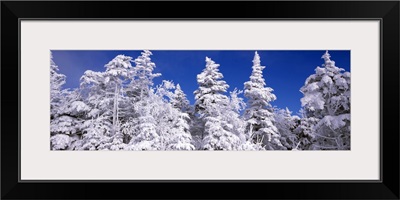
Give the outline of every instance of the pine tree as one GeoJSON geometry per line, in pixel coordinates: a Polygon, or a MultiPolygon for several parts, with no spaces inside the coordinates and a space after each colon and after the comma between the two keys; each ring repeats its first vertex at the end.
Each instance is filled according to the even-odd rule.
{"type": "Polygon", "coordinates": [[[234,150],[239,146],[240,142],[239,137],[229,131],[231,125],[226,120],[224,116],[229,108],[229,98],[222,93],[227,92],[228,84],[222,80],[223,76],[218,69],[220,65],[215,63],[214,61],[207,57],[206,58],[206,67],[197,77],[199,88],[194,92],[196,101],[195,104],[195,111],[203,124],[202,145],[201,149],[212,150],[234,150]]]}
{"type": "Polygon", "coordinates": [[[61,100],[62,101],[63,96],[62,92],[62,87],[66,82],[66,76],[62,74],[58,73],[59,69],[59,68],[55,63],[53,60],[53,56],[51,51],[50,53],[50,104],[51,118],[53,118],[57,111],[57,108],[61,105],[59,105],[61,100]]]}
{"type": "Polygon", "coordinates": [[[170,144],[168,148],[174,150],[195,150],[195,144],[199,141],[194,141],[190,133],[191,126],[190,125],[194,124],[192,119],[194,119],[194,115],[191,107],[185,93],[182,90],[179,84],[177,84],[174,93],[171,98],[170,103],[178,112],[179,117],[175,121],[175,125],[171,131],[172,137],[172,144],[170,144]]]}
{"type": "Polygon", "coordinates": [[[205,124],[205,131],[206,135],[203,140],[203,149],[206,150],[237,150],[237,149],[240,144],[240,139],[235,135],[224,128],[225,127],[227,123],[219,116],[213,117],[215,116],[209,116],[205,118],[206,123],[205,124]]]}
{"type": "Polygon", "coordinates": [[[180,111],[188,113],[190,110],[190,105],[185,93],[182,90],[179,84],[177,84],[175,89],[174,94],[170,102],[171,102],[172,106],[175,108],[179,109],[180,111]]]}
{"type": "MultiPolygon", "coordinates": [[[[100,140],[101,140],[97,147],[102,150],[120,150],[124,148],[123,139],[123,135],[120,130],[121,129],[120,125],[121,125],[120,119],[125,118],[124,113],[120,114],[121,105],[126,104],[126,98],[124,94],[124,89],[132,78],[133,74],[133,69],[131,63],[133,58],[123,55],[118,55],[103,67],[107,69],[103,72],[95,72],[88,69],[81,78],[81,92],[86,99],[86,103],[91,109],[87,114],[86,119],[87,121],[95,120],[96,123],[102,123],[102,134],[100,140]]],[[[92,134],[100,131],[95,129],[97,128],[88,126],[86,129],[85,133],[90,134],[82,138],[90,138],[92,134]]]]}
{"type": "Polygon", "coordinates": [[[91,150],[91,151],[95,150],[99,150],[100,145],[100,141],[106,136],[105,133],[109,130],[105,130],[110,126],[104,126],[103,122],[106,121],[101,117],[97,117],[99,118],[88,120],[86,120],[84,126],[85,126],[84,130],[85,134],[83,134],[82,139],[78,148],[81,150],[91,150]]]}
{"type": "Polygon", "coordinates": [[[51,136],[52,149],[57,150],[63,150],[68,149],[75,148],[74,143],[78,141],[83,133],[85,117],[90,110],[90,108],[83,102],[78,90],[69,91],[64,89],[63,93],[63,97],[59,105],[55,110],[57,110],[53,118],[50,122],[50,130],[52,137],[51,136]],[[60,144],[64,141],[63,145],[60,144]],[[61,148],[62,145],[65,148],[61,148]],[[60,141],[56,140],[60,139],[60,141]]]}
{"type": "Polygon", "coordinates": [[[192,139],[191,135],[189,131],[189,126],[188,122],[189,116],[187,113],[183,113],[182,111],[176,110],[176,114],[174,114],[178,117],[173,121],[173,126],[170,131],[171,139],[169,142],[167,150],[194,150],[195,148],[193,144],[190,143],[192,143],[192,139]]]}
{"type": "Polygon", "coordinates": [[[153,73],[156,67],[155,63],[151,61],[151,57],[149,56],[153,55],[151,51],[147,50],[144,50],[141,54],[141,56],[139,56],[134,60],[135,66],[133,69],[134,77],[129,86],[126,90],[128,96],[138,100],[142,99],[142,97],[148,95],[151,86],[153,86],[153,79],[162,75],[159,73],[153,73]]]}
{"type": "Polygon", "coordinates": [[[280,140],[283,146],[288,149],[291,150],[296,148],[299,141],[298,140],[298,135],[294,133],[294,131],[297,126],[297,122],[301,119],[297,116],[292,116],[292,112],[286,107],[285,109],[279,109],[275,111],[275,115],[274,116],[275,120],[275,124],[280,134],[280,140]]]}
{"type": "Polygon", "coordinates": [[[142,106],[138,107],[137,111],[139,116],[136,121],[137,122],[133,128],[136,130],[128,146],[129,150],[160,150],[160,137],[158,133],[157,135],[156,128],[156,121],[152,115],[151,112],[151,107],[150,107],[148,102],[147,102],[142,106]]]}
{"type": "Polygon", "coordinates": [[[84,115],[88,112],[89,108],[82,100],[77,90],[71,91],[62,88],[66,81],[66,76],[58,73],[59,68],[58,67],[53,60],[52,54],[50,51],[50,122],[50,133],[51,137],[50,140],[51,150],[62,150],[73,149],[77,140],[79,140],[79,138],[82,133],[82,128],[84,115]]]}
{"type": "MultiPolygon", "coordinates": [[[[112,136],[113,134],[113,120],[112,120],[114,108],[113,107],[113,102],[115,98],[113,97],[114,93],[113,88],[108,84],[109,80],[104,72],[95,72],[90,70],[86,70],[80,80],[80,92],[84,98],[84,102],[90,107],[90,111],[87,112],[85,124],[86,124],[85,128],[89,128],[93,119],[97,123],[102,124],[102,127],[105,132],[104,133],[105,136],[112,136]]],[[[85,134],[89,131],[86,129],[85,134]]]]}
{"type": "Polygon", "coordinates": [[[308,77],[304,85],[300,90],[304,95],[301,101],[306,113],[305,112],[307,118],[315,118],[319,120],[312,128],[315,139],[313,143],[312,149],[335,150],[335,149],[342,150],[350,149],[350,73],[336,66],[334,61],[330,59],[330,55],[327,50],[326,52],[322,57],[324,61],[323,67],[317,67],[315,70],[316,73],[308,77]]]}
{"type": "Polygon", "coordinates": [[[127,115],[125,116],[126,120],[122,124],[125,138],[123,140],[129,142],[127,149],[146,150],[153,150],[160,147],[157,141],[160,137],[157,133],[155,124],[157,123],[153,115],[152,102],[155,99],[151,99],[154,94],[152,94],[153,79],[162,75],[158,73],[153,73],[156,67],[155,63],[152,62],[150,57],[153,53],[148,50],[144,50],[134,61],[135,65],[133,68],[132,79],[125,89],[126,98],[128,103],[124,110],[127,115]],[[145,129],[147,133],[141,133],[141,128],[145,129]]]}
{"type": "Polygon", "coordinates": [[[240,115],[240,112],[245,109],[246,105],[246,104],[242,98],[238,96],[244,92],[241,90],[237,90],[237,88],[234,89],[234,90],[230,92],[229,104],[227,108],[222,116],[227,123],[228,126],[226,128],[228,131],[234,134],[240,138],[243,143],[246,139],[245,130],[245,124],[243,120],[240,115]]]}
{"type": "Polygon", "coordinates": [[[93,109],[89,115],[89,117],[100,116],[109,116],[111,119],[111,123],[110,132],[106,134],[112,136],[119,132],[119,124],[118,119],[122,116],[119,116],[119,105],[124,95],[122,93],[124,85],[131,79],[132,74],[131,57],[122,55],[118,55],[105,66],[106,70],[105,72],[95,72],[88,69],[81,78],[81,89],[87,100],[87,102],[93,109]]]}
{"type": "Polygon", "coordinates": [[[218,69],[220,65],[215,63],[214,61],[207,57],[206,58],[206,65],[205,69],[201,73],[197,75],[197,81],[199,88],[194,92],[196,101],[195,104],[195,111],[202,117],[210,116],[214,115],[214,116],[218,113],[213,113],[214,108],[221,106],[225,107],[229,104],[229,100],[227,96],[223,95],[229,87],[224,80],[220,80],[223,78],[222,72],[221,74],[218,69]]]}
{"type": "Polygon", "coordinates": [[[175,86],[173,82],[169,81],[163,80],[161,84],[157,86],[155,92],[150,92],[151,104],[153,112],[152,116],[156,119],[157,125],[156,131],[160,137],[160,145],[159,149],[164,150],[193,150],[194,146],[191,144],[193,141],[189,129],[189,121],[190,123],[189,114],[190,110],[189,104],[185,94],[184,94],[179,85],[175,86]],[[173,88],[176,91],[172,92],[173,88]]]}
{"type": "MultiPolygon", "coordinates": [[[[118,125],[119,125],[118,117],[119,107],[119,98],[124,95],[120,95],[125,82],[130,80],[132,76],[132,64],[131,66],[132,57],[127,56],[123,55],[119,55],[105,65],[106,69],[105,76],[106,82],[110,87],[113,87],[110,92],[112,92],[113,103],[113,107],[112,112],[113,113],[112,120],[112,135],[117,135],[115,134],[120,134],[118,125]]],[[[122,136],[118,135],[118,137],[122,138],[122,136]]]]}
{"type": "Polygon", "coordinates": [[[262,70],[266,67],[259,64],[261,63],[259,54],[256,51],[253,61],[252,73],[250,77],[250,81],[244,82],[244,94],[248,99],[248,107],[245,111],[246,128],[247,138],[254,138],[256,141],[263,137],[263,142],[268,149],[280,149],[282,145],[279,140],[280,136],[276,127],[275,128],[275,124],[273,109],[270,102],[276,100],[276,96],[272,93],[273,89],[269,87],[265,87],[266,85],[265,81],[263,77],[262,70]]]}
{"type": "Polygon", "coordinates": [[[317,118],[313,117],[308,117],[307,118],[302,108],[300,115],[301,113],[301,117],[297,122],[293,131],[294,135],[295,133],[298,139],[297,144],[295,149],[300,150],[310,150],[310,148],[315,137],[313,133],[313,127],[317,124],[319,120],[317,118]]]}

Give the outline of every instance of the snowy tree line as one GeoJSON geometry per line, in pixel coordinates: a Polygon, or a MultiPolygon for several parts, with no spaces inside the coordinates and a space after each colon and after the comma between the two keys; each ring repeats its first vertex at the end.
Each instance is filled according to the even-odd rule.
{"type": "Polygon", "coordinates": [[[271,87],[267,87],[263,74],[265,67],[261,65],[260,57],[256,51],[253,61],[252,72],[248,81],[244,83],[244,90],[234,89],[227,94],[229,85],[223,80],[224,76],[219,70],[219,65],[206,56],[204,70],[197,75],[198,89],[194,91],[195,99],[194,106],[190,104],[179,84],[164,80],[160,85],[154,85],[153,79],[162,75],[153,72],[156,66],[151,59],[152,53],[145,49],[137,59],[123,55],[118,55],[105,66],[105,71],[99,72],[88,70],[80,78],[80,87],[72,90],[62,88],[66,81],[66,76],[57,72],[58,68],[51,55],[50,66],[51,95],[50,132],[50,145],[52,150],[350,150],[350,73],[336,66],[327,50],[323,56],[324,64],[305,80],[305,85],[299,90],[305,95],[301,100],[302,108],[300,116],[295,115],[288,109],[279,109],[270,105],[276,98],[271,87]],[[244,95],[245,99],[241,98],[240,94],[244,95]]]}

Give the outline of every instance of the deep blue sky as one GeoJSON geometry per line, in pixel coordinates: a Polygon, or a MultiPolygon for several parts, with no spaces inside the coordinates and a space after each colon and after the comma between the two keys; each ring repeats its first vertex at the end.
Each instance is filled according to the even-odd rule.
{"type": "MultiPolygon", "coordinates": [[[[220,71],[224,76],[224,80],[230,85],[229,92],[236,88],[243,89],[243,83],[249,80],[252,69],[252,62],[255,51],[239,51],[235,50],[221,51],[206,51],[186,50],[182,51],[170,50],[151,50],[153,54],[152,60],[156,65],[155,72],[162,73],[162,76],[154,80],[155,84],[159,84],[163,80],[170,80],[181,85],[182,90],[186,93],[191,104],[194,104],[194,98],[193,91],[198,88],[196,77],[205,67],[205,57],[207,56],[220,65],[220,71]]],[[[267,86],[274,89],[274,93],[278,99],[270,104],[282,108],[288,107],[295,115],[301,107],[300,99],[303,95],[299,90],[304,84],[307,77],[314,73],[314,69],[324,63],[321,57],[325,52],[325,50],[316,51],[318,50],[306,51],[302,50],[290,51],[286,51],[258,50],[261,60],[261,64],[266,67],[263,72],[267,86]]],[[[53,60],[59,67],[60,73],[67,75],[67,81],[63,88],[75,88],[79,86],[79,79],[86,70],[101,71],[105,70],[104,66],[117,55],[122,54],[135,58],[140,55],[140,50],[115,51],[111,50],[53,50],[53,60]]],[[[332,60],[336,61],[336,66],[343,68],[347,71],[350,71],[350,51],[329,51],[332,60]]]]}

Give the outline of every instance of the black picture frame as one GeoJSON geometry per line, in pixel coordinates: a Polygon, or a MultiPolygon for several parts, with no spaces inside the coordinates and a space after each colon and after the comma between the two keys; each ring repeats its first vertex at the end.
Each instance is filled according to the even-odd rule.
{"type": "Polygon", "coordinates": [[[246,199],[260,198],[265,199],[399,199],[399,65],[399,1],[262,1],[247,2],[243,1],[156,1],[84,1],[1,1],[1,75],[1,163],[1,199],[138,199],[187,199],[191,198],[246,199]],[[20,115],[21,111],[20,102],[20,53],[19,31],[20,19],[64,19],[69,20],[92,19],[179,19],[183,20],[242,19],[250,20],[275,19],[307,19],[311,20],[330,19],[340,20],[359,19],[379,19],[381,23],[381,75],[380,96],[381,154],[381,181],[375,181],[259,181],[106,181],[20,181],[19,172],[19,149],[20,115]],[[111,10],[118,10],[118,12],[108,12],[111,10]]]}

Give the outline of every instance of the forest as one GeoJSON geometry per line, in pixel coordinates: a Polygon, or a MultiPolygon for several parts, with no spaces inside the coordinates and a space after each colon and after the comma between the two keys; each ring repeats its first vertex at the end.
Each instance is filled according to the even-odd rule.
{"type": "Polygon", "coordinates": [[[350,73],[335,65],[328,51],[320,57],[323,61],[305,81],[303,86],[299,89],[303,96],[300,100],[302,108],[299,115],[295,115],[287,108],[277,108],[270,104],[277,99],[273,89],[267,85],[263,75],[265,67],[261,63],[259,53],[254,52],[252,71],[242,89],[230,89],[219,69],[220,65],[207,56],[205,59],[204,68],[197,76],[198,87],[193,93],[196,101],[192,105],[178,83],[164,79],[161,84],[155,85],[153,80],[161,78],[161,74],[153,72],[157,65],[151,60],[152,52],[145,49],[136,59],[125,55],[118,55],[104,66],[104,71],[87,70],[81,77],[79,87],[72,89],[62,89],[67,80],[64,74],[59,73],[59,68],[50,55],[50,150],[128,150],[143,151],[208,150],[256,151],[267,150],[301,151],[306,150],[350,150],[350,73]]]}

